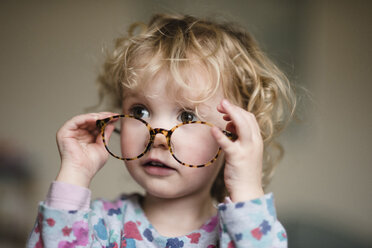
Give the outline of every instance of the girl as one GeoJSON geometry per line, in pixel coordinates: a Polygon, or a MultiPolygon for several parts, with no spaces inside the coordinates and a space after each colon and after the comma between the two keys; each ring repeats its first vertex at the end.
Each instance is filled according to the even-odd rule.
{"type": "Polygon", "coordinates": [[[273,159],[269,156],[273,138],[279,131],[287,119],[286,110],[291,114],[294,108],[294,96],[286,78],[263,54],[253,40],[246,32],[227,24],[220,24],[187,16],[155,15],[147,26],[139,24],[130,28],[129,37],[117,39],[115,49],[109,56],[99,79],[102,95],[108,95],[115,107],[119,108],[123,115],[107,112],[86,114],[75,117],[65,123],[56,135],[61,159],[61,167],[57,177],[50,187],[46,200],[40,204],[37,221],[28,243],[28,247],[261,247],[287,247],[286,232],[277,219],[272,194],[264,194],[263,188],[268,182],[273,172],[273,159]],[[138,194],[124,195],[113,202],[101,200],[90,202],[89,184],[94,176],[103,166],[110,154],[124,161],[129,173],[146,191],[144,197],[138,194]],[[143,30],[139,35],[133,35],[134,28],[140,26],[143,30]]]}

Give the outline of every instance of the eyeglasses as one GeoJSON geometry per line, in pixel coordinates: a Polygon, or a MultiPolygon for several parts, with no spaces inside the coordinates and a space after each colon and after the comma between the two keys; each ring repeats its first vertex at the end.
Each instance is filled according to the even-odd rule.
{"type": "MultiPolygon", "coordinates": [[[[201,121],[192,121],[180,123],[169,130],[158,128],[154,129],[143,119],[128,115],[116,115],[103,119],[97,120],[96,124],[100,129],[103,142],[106,149],[112,156],[118,159],[126,161],[135,160],[140,158],[151,149],[157,134],[163,134],[166,139],[166,143],[171,154],[177,162],[185,166],[195,168],[205,167],[212,164],[218,157],[222,150],[211,134],[211,128],[215,125],[201,121]],[[110,124],[114,125],[114,132],[108,140],[106,136],[106,129],[110,124]]],[[[224,130],[222,130],[225,135],[231,139],[236,139],[236,135],[224,130]]]]}

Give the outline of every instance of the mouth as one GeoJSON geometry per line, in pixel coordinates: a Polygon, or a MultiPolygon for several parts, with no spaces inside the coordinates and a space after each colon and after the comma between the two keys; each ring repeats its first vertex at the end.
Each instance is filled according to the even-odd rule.
{"type": "Polygon", "coordinates": [[[148,161],[148,162],[143,165],[147,167],[149,166],[161,168],[165,168],[174,169],[160,162],[154,161],[148,161]]]}
{"type": "Polygon", "coordinates": [[[149,160],[143,164],[145,171],[149,174],[155,176],[166,176],[171,174],[175,172],[177,170],[173,168],[160,161],[154,160],[149,160]]]}

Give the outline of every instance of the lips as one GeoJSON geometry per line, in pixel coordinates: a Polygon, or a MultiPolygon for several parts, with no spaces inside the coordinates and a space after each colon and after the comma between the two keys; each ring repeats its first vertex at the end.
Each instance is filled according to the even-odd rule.
{"type": "Polygon", "coordinates": [[[154,161],[150,161],[146,163],[145,166],[152,166],[162,168],[166,168],[173,169],[168,166],[160,162],[154,161]]]}
{"type": "Polygon", "coordinates": [[[164,163],[160,162],[162,161],[155,160],[151,160],[151,159],[147,161],[143,164],[145,172],[148,174],[156,176],[166,176],[171,174],[175,172],[177,170],[171,167],[170,167],[164,163]]]}

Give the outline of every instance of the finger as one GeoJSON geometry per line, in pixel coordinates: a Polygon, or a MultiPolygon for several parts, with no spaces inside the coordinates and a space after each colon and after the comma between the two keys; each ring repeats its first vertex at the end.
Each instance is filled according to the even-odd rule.
{"type": "Polygon", "coordinates": [[[105,137],[107,140],[107,142],[110,138],[112,134],[115,129],[115,126],[110,124],[108,125],[107,125],[104,131],[105,133],[105,137]]]}
{"type": "Polygon", "coordinates": [[[229,122],[226,126],[226,130],[234,134],[238,134],[237,133],[235,126],[233,122],[229,122]]]}
{"type": "MultiPolygon", "coordinates": [[[[106,142],[109,142],[111,135],[115,129],[115,127],[114,123],[118,121],[121,118],[114,118],[109,121],[109,122],[105,124],[104,131],[104,140],[105,138],[106,142]]],[[[98,119],[105,119],[105,118],[117,115],[119,114],[107,113],[100,113],[104,115],[99,117],[101,118],[98,119]]],[[[96,130],[99,131],[100,137],[101,135],[100,139],[102,142],[98,142],[100,143],[104,143],[103,142],[102,138],[103,133],[101,128],[98,130],[96,126],[96,130]]]]}
{"type": "Polygon", "coordinates": [[[110,112],[102,112],[98,113],[95,113],[87,114],[90,118],[89,117],[86,121],[87,124],[91,125],[93,123],[95,125],[97,120],[104,119],[115,115],[119,115],[118,114],[110,112]]]}
{"type": "Polygon", "coordinates": [[[228,153],[231,151],[233,142],[228,138],[226,136],[218,127],[214,126],[211,130],[212,134],[219,145],[222,149],[223,150],[227,153],[228,153]]]}
{"type": "Polygon", "coordinates": [[[231,121],[231,120],[230,116],[226,115],[224,115],[223,118],[225,121],[231,121]]]}
{"type": "Polygon", "coordinates": [[[117,114],[110,112],[102,112],[98,113],[92,113],[84,114],[73,117],[70,121],[66,122],[67,126],[71,128],[72,129],[78,129],[82,128],[85,129],[90,128],[91,130],[96,129],[96,122],[97,120],[106,118],[117,114]]]}
{"type": "Polygon", "coordinates": [[[99,113],[93,113],[78,115],[65,122],[65,124],[58,130],[57,135],[57,140],[61,139],[64,137],[74,137],[78,134],[83,135],[87,132],[95,137],[97,136],[97,133],[96,120],[103,118],[105,118],[109,116],[114,115],[114,113],[108,112],[103,112],[99,113]]]}
{"type": "Polygon", "coordinates": [[[226,100],[225,99],[221,101],[221,107],[223,107],[223,111],[228,115],[232,122],[236,131],[236,133],[240,139],[246,140],[251,138],[251,133],[252,131],[250,122],[249,122],[245,116],[248,112],[239,107],[234,105],[230,103],[226,100]]]}
{"type": "MultiPolygon", "coordinates": [[[[110,125],[107,125],[104,131],[104,135],[106,143],[108,143],[113,132],[115,128],[115,127],[116,126],[108,124],[110,125]]],[[[99,134],[96,138],[96,143],[101,144],[105,143],[103,141],[102,133],[100,131],[99,134]]]]}
{"type": "Polygon", "coordinates": [[[217,106],[217,110],[221,113],[226,114],[226,113],[222,105],[222,103],[223,99],[217,106]]]}
{"type": "Polygon", "coordinates": [[[251,131],[252,137],[256,138],[261,139],[261,131],[259,125],[255,116],[255,115],[249,112],[247,112],[244,116],[251,129],[251,131]]]}

